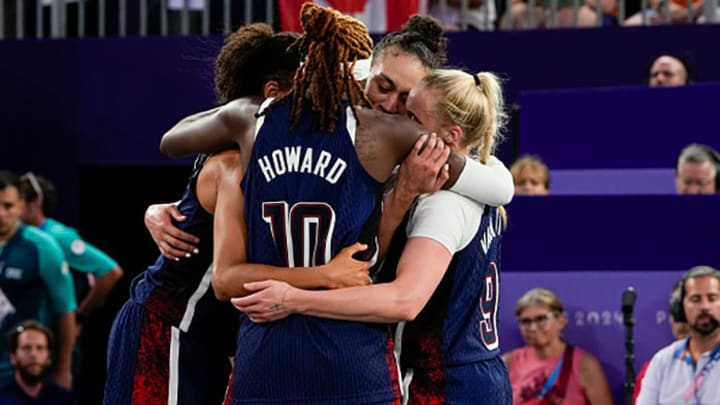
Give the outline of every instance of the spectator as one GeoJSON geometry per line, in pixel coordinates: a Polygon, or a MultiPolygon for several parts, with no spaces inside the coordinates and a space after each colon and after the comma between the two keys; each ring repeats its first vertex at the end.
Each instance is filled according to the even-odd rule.
{"type": "Polygon", "coordinates": [[[40,323],[33,320],[27,320],[14,327],[7,336],[8,342],[10,361],[14,370],[14,378],[12,382],[0,389],[0,405],[73,405],[74,401],[71,392],[46,379],[45,375],[51,364],[53,340],[52,332],[40,323]]]}
{"type": "MultiPolygon", "coordinates": [[[[667,3],[661,0],[649,0],[647,9],[634,14],[630,17],[626,19],[624,25],[628,26],[670,24],[679,24],[688,23],[688,2],[685,0],[671,0],[667,9],[665,9],[667,3]],[[643,14],[645,14],[645,20],[643,23],[643,14]]],[[[690,20],[694,20],[701,11],[703,2],[702,0],[692,0],[692,4],[690,10],[691,15],[690,20]]]]}
{"type": "MultiPolygon", "coordinates": [[[[3,270],[0,274],[0,333],[4,335],[17,320],[28,319],[37,319],[57,328],[58,341],[55,371],[55,382],[67,388],[72,387],[71,362],[71,355],[76,336],[75,311],[76,305],[73,284],[62,250],[52,238],[36,228],[24,225],[20,220],[23,204],[19,191],[19,181],[16,175],[7,171],[0,171],[0,253],[0,263],[3,263],[3,270]]],[[[11,381],[13,376],[4,339],[0,343],[0,386],[11,381]]]]}
{"type": "Polygon", "coordinates": [[[554,293],[546,289],[536,288],[527,292],[521,297],[516,306],[516,314],[522,335],[527,345],[502,356],[508,367],[513,393],[513,401],[514,405],[547,403],[572,405],[589,403],[594,405],[601,404],[613,404],[608,384],[603,370],[597,359],[591,354],[577,347],[567,344],[562,337],[562,331],[567,323],[562,303],[554,293]]]}
{"type": "Polygon", "coordinates": [[[515,186],[515,195],[549,195],[550,173],[548,168],[539,158],[528,155],[520,157],[510,168],[515,186]]]}
{"type": "MultiPolygon", "coordinates": [[[[682,280],[678,280],[674,285],[672,289],[669,301],[669,321],[673,335],[676,340],[685,339],[689,334],[689,326],[682,318],[682,304],[680,295],[682,284],[682,280]]],[[[650,361],[647,361],[643,366],[636,377],[633,398],[633,403],[635,403],[641,389],[643,379],[647,371],[650,361]]]]}
{"type": "Polygon", "coordinates": [[[686,85],[690,83],[690,75],[686,64],[678,57],[667,55],[662,55],[655,60],[651,66],[648,78],[648,85],[651,87],[676,87],[686,85]]]}
{"type": "MultiPolygon", "coordinates": [[[[578,1],[577,21],[575,21],[575,12],[573,6],[573,0],[557,0],[557,6],[554,23],[552,19],[551,10],[552,4],[551,0],[536,0],[534,10],[530,10],[528,3],[522,0],[512,0],[512,4],[502,17],[500,24],[501,29],[567,28],[572,27],[592,27],[597,25],[597,18],[595,8],[595,1],[591,0],[578,1]]],[[[602,5],[604,25],[606,25],[605,20],[610,21],[610,15],[614,13],[616,6],[616,0],[600,0],[602,5]]]]}
{"type": "Polygon", "coordinates": [[[458,0],[447,0],[445,10],[441,9],[439,0],[430,0],[428,5],[429,14],[443,23],[443,27],[445,31],[456,31],[460,30],[463,23],[467,24],[468,30],[490,31],[495,29],[496,7],[495,0],[469,0],[467,10],[463,14],[462,7],[462,1],[458,0]]]}
{"type": "Polygon", "coordinates": [[[675,176],[676,190],[678,194],[713,194],[717,192],[717,184],[718,182],[717,173],[720,166],[720,154],[714,149],[706,145],[700,144],[690,144],[683,149],[678,158],[675,176]]]}
{"type": "Polygon", "coordinates": [[[680,293],[681,310],[678,315],[690,326],[689,337],[672,343],[656,353],[651,360],[644,378],[636,405],[650,405],[678,403],[687,404],[717,404],[720,397],[720,367],[715,367],[720,358],[720,272],[710,266],[698,266],[689,270],[683,277],[680,293]]]}
{"type": "Polygon", "coordinates": [[[107,296],[123,274],[121,267],[110,257],[92,245],[84,241],[75,229],[69,227],[50,217],[54,214],[57,199],[54,185],[47,179],[41,176],[35,176],[31,171],[20,177],[20,193],[23,197],[25,208],[21,217],[23,222],[37,227],[52,237],[60,246],[73,273],[77,304],[76,317],[77,321],[80,326],[88,315],[102,306],[107,296]]]}

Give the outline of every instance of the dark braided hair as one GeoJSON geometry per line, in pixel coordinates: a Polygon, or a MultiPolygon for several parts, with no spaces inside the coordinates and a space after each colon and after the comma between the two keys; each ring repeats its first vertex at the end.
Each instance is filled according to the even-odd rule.
{"type": "Polygon", "coordinates": [[[334,131],[336,122],[343,109],[343,100],[348,99],[354,116],[356,115],[355,104],[369,105],[362,88],[353,76],[352,70],[356,60],[369,57],[372,51],[373,43],[366,26],[356,19],[329,8],[322,7],[311,3],[304,3],[301,12],[301,22],[305,32],[293,45],[304,57],[304,65],[297,69],[293,81],[292,90],[277,101],[281,101],[287,98],[291,99],[291,131],[297,126],[303,107],[309,102],[314,113],[313,128],[318,131],[334,131]]]}
{"type": "Polygon", "coordinates": [[[446,48],[447,46],[447,40],[443,35],[442,27],[438,21],[433,18],[428,16],[414,15],[402,26],[401,30],[390,33],[383,37],[373,50],[373,60],[381,58],[384,52],[390,48],[395,47],[399,52],[406,53],[417,56],[423,65],[431,69],[439,68],[447,62],[446,48]]]}
{"type": "Polygon", "coordinates": [[[229,36],[216,59],[215,66],[216,73],[215,80],[215,87],[219,102],[223,104],[238,98],[248,96],[262,96],[265,83],[271,80],[276,80],[282,89],[289,89],[292,83],[292,76],[299,65],[300,55],[298,51],[288,49],[299,36],[295,33],[280,33],[274,34],[271,27],[263,23],[255,23],[241,28],[229,36]]]}

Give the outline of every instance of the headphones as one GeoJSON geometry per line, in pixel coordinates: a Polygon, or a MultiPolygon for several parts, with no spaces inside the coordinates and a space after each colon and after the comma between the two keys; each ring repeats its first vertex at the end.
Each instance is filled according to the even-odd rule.
{"type": "Polygon", "coordinates": [[[700,145],[702,149],[706,151],[714,164],[715,168],[715,192],[720,194],[720,153],[712,147],[705,145],[700,145]]]}
{"type": "Polygon", "coordinates": [[[673,293],[679,287],[679,294],[672,294],[669,302],[670,310],[670,314],[675,322],[687,322],[687,318],[685,313],[683,304],[685,295],[685,285],[688,279],[692,278],[707,277],[714,277],[720,281],[720,272],[717,270],[709,266],[696,266],[687,271],[684,275],[682,279],[678,281],[673,289],[673,293]]]}

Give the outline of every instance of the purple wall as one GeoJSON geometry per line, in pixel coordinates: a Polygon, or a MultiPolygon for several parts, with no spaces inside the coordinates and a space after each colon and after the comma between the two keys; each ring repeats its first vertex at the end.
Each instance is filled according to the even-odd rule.
{"type": "MultiPolygon", "coordinates": [[[[128,264],[128,275],[139,271],[135,249],[127,248],[129,240],[139,243],[143,205],[152,202],[164,176],[186,176],[187,170],[162,170],[157,166],[189,164],[185,161],[172,161],[161,156],[157,148],[161,134],[183,115],[213,106],[212,61],[221,38],[155,38],[0,41],[0,162],[0,166],[21,172],[31,169],[54,180],[62,193],[59,217],[70,224],[89,223],[101,248],[108,248],[121,264],[128,264]],[[77,180],[82,172],[86,181],[77,180]]],[[[503,351],[520,344],[512,315],[512,306],[522,292],[541,283],[553,287],[565,301],[572,322],[567,337],[598,355],[609,373],[617,401],[622,372],[622,338],[615,317],[623,288],[632,283],[638,290],[638,362],[670,338],[657,312],[664,310],[667,292],[678,273],[698,263],[720,265],[715,241],[720,218],[716,213],[717,198],[663,196],[613,197],[578,197],[518,198],[508,207],[510,226],[504,244],[502,307],[503,351]]],[[[536,89],[635,85],[641,83],[652,58],[663,51],[691,56],[699,80],[720,82],[720,40],[720,25],[562,31],[450,34],[450,60],[452,64],[499,72],[507,78],[508,98],[517,102],[520,91],[536,89]]],[[[607,163],[591,168],[648,167],[622,164],[600,149],[592,149],[587,157],[607,163]]],[[[673,161],[677,148],[670,137],[656,138],[644,145],[655,150],[674,151],[661,159],[673,161]]],[[[614,123],[619,127],[637,125],[638,117],[656,116],[656,110],[637,110],[614,123]]],[[[583,168],[572,163],[558,164],[557,168],[583,168]]],[[[572,155],[572,150],[557,155],[564,158],[572,155]]],[[[532,115],[532,109],[523,107],[523,114],[532,115]]],[[[558,109],[556,115],[563,117],[564,109],[558,109]]]]}

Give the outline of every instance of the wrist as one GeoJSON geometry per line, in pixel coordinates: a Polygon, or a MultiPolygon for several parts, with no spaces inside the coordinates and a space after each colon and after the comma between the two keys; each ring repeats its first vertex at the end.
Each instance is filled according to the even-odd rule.
{"type": "Polygon", "coordinates": [[[386,203],[390,203],[388,208],[396,208],[401,210],[404,212],[411,206],[414,199],[420,195],[418,192],[408,190],[407,188],[401,187],[396,187],[389,193],[386,199],[386,203]]]}
{"type": "Polygon", "coordinates": [[[291,286],[286,292],[284,296],[283,302],[283,306],[287,309],[289,313],[294,314],[301,314],[305,313],[307,309],[302,304],[302,297],[305,292],[305,290],[293,288],[291,286]]]}

